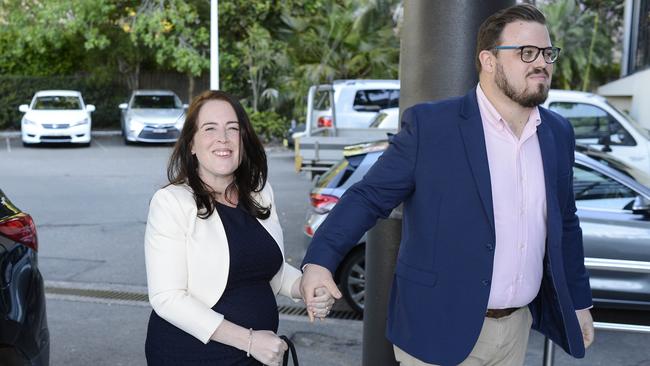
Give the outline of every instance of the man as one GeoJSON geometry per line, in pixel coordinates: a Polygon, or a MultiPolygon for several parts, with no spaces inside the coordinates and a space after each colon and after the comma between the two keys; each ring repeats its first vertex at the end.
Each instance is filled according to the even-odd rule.
{"type": "Polygon", "coordinates": [[[568,120],[538,106],[546,99],[555,62],[561,50],[552,46],[543,14],[531,5],[521,4],[503,10],[489,17],[479,28],[476,60],[480,84],[465,96],[437,102],[419,104],[404,111],[401,131],[363,180],[348,190],[316,233],[303,262],[302,292],[308,303],[315,287],[326,286],[334,296],[340,296],[331,277],[342,258],[364,233],[374,225],[378,217],[387,217],[393,208],[403,201],[402,237],[391,294],[387,324],[387,337],[394,345],[397,360],[403,365],[523,365],[530,327],[541,331],[574,357],[582,357],[593,339],[593,324],[589,309],[592,305],[588,276],[583,261],[582,234],[576,214],[572,182],[574,135],[568,120]]]}

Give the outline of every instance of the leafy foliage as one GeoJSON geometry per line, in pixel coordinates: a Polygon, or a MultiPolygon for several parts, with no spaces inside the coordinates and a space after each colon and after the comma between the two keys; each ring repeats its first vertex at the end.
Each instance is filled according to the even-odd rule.
{"type": "MultiPolygon", "coordinates": [[[[171,71],[187,75],[191,91],[194,79],[206,74],[209,69],[210,2],[205,0],[0,0],[0,73],[3,83],[0,87],[0,127],[15,126],[18,119],[17,104],[27,102],[35,90],[64,87],[81,90],[88,101],[98,106],[93,119],[95,126],[118,126],[119,115],[115,105],[123,100],[130,89],[138,88],[141,71],[171,71]]],[[[395,13],[402,0],[221,0],[219,4],[220,87],[242,97],[244,103],[254,117],[256,128],[268,139],[282,136],[288,120],[304,118],[305,99],[309,85],[340,79],[374,78],[391,79],[398,77],[399,43],[395,13]]],[[[538,0],[539,4],[545,12],[554,43],[563,49],[554,80],[555,88],[588,89],[617,76],[618,64],[614,58],[621,36],[622,3],[618,0],[538,0]]]]}
{"type": "Polygon", "coordinates": [[[548,28],[554,45],[563,49],[556,67],[553,80],[554,87],[564,89],[587,90],[617,77],[618,68],[614,60],[616,45],[621,43],[617,39],[617,25],[620,29],[620,18],[614,15],[623,10],[615,1],[600,0],[586,1],[582,3],[575,0],[558,0],[541,5],[541,9],[546,15],[548,28]]]}

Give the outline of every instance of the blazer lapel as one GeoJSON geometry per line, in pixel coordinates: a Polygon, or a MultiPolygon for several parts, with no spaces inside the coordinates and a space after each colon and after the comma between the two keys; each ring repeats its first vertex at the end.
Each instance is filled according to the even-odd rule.
{"type": "MultiPolygon", "coordinates": [[[[556,146],[554,136],[548,124],[548,118],[544,118],[544,114],[540,111],[541,122],[537,127],[537,133],[544,170],[546,199],[547,209],[547,228],[553,227],[555,222],[560,221],[559,212],[560,214],[559,204],[557,200],[557,189],[556,185],[557,179],[557,169],[556,146]]],[[[560,241],[555,238],[555,231],[547,229],[547,240],[553,245],[558,245],[560,241]]]]}
{"type": "Polygon", "coordinates": [[[488,218],[494,233],[495,227],[494,221],[493,202],[491,188],[491,180],[483,127],[476,97],[476,90],[472,89],[462,100],[460,114],[463,119],[459,125],[466,153],[485,213],[488,218]]]}

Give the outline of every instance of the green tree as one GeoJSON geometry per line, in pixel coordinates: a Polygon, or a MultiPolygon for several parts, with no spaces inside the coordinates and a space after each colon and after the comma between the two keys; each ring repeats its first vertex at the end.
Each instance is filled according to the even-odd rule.
{"type": "Polygon", "coordinates": [[[541,9],[546,16],[549,30],[554,45],[563,49],[557,64],[553,82],[554,87],[564,89],[589,90],[615,77],[617,68],[614,59],[617,39],[609,27],[616,26],[614,12],[598,7],[603,5],[606,1],[586,1],[582,3],[572,0],[558,0],[541,5],[541,9]]]}

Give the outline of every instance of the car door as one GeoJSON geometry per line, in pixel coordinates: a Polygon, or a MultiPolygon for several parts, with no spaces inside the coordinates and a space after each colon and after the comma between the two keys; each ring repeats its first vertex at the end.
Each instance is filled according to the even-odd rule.
{"type": "MultiPolygon", "coordinates": [[[[635,261],[650,261],[650,219],[642,215],[633,213],[631,207],[639,192],[609,175],[606,169],[600,170],[593,166],[577,163],[574,166],[574,193],[583,232],[585,257],[635,261]]],[[[601,270],[590,270],[590,281],[595,302],[624,307],[650,307],[650,275],[623,271],[601,270]]]]}

